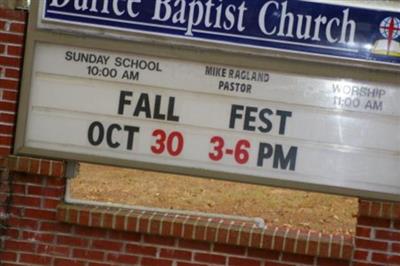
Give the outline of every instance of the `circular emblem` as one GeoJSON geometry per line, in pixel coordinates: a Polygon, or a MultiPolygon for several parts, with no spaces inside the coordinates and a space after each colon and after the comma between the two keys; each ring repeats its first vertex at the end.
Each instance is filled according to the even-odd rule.
{"type": "Polygon", "coordinates": [[[380,27],[380,31],[383,36],[387,39],[393,40],[399,37],[400,35],[400,19],[395,17],[387,17],[381,22],[380,27]]]}

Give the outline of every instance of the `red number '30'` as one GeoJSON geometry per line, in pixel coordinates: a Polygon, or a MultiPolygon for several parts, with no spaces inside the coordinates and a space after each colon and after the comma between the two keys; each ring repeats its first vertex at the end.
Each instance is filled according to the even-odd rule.
{"type": "Polygon", "coordinates": [[[155,145],[151,145],[151,151],[156,154],[162,154],[166,149],[168,153],[168,154],[175,157],[176,156],[180,155],[183,149],[184,145],[184,140],[183,136],[181,132],[175,131],[171,132],[168,136],[167,134],[164,130],[158,129],[153,131],[152,136],[157,138],[156,139],[155,145]]]}

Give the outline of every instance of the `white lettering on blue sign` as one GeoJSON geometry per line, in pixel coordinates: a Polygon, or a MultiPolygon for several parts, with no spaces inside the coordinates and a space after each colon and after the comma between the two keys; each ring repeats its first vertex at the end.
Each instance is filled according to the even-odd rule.
{"type": "Polygon", "coordinates": [[[190,0],[127,0],[123,1],[115,0],[46,0],[43,18],[45,20],[137,32],[213,42],[225,43],[238,46],[247,46],[268,49],[276,49],[288,51],[387,63],[392,64],[400,64],[400,12],[384,11],[302,1],[264,0],[190,0]]]}

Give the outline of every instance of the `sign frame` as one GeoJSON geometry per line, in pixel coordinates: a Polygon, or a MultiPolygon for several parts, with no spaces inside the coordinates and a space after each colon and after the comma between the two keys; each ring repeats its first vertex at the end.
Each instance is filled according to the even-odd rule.
{"type": "Polygon", "coordinates": [[[37,25],[39,10],[39,0],[32,3],[29,19],[25,52],[22,84],[20,96],[14,154],[20,155],[37,156],[54,159],[79,161],[140,169],[218,179],[255,184],[297,189],[334,194],[395,201],[400,201],[400,195],[348,188],[298,182],[262,177],[241,175],[188,167],[179,167],[150,163],[136,162],[99,156],[60,152],[43,149],[32,148],[25,145],[25,137],[28,115],[28,107],[30,96],[30,87],[32,80],[32,69],[34,62],[34,51],[37,43],[46,43],[75,46],[85,48],[93,48],[101,50],[107,50],[115,52],[130,53],[134,52],[138,54],[193,61],[202,63],[230,65],[240,67],[266,69],[270,71],[285,72],[307,76],[316,76],[330,78],[340,77],[346,80],[358,80],[391,84],[400,87],[397,80],[398,74],[394,71],[376,70],[346,66],[332,65],[315,62],[296,61],[289,59],[280,59],[264,56],[223,52],[205,48],[189,49],[165,44],[161,46],[155,43],[129,42],[122,40],[101,39],[93,37],[68,35],[62,32],[54,32],[38,29],[37,25]]]}

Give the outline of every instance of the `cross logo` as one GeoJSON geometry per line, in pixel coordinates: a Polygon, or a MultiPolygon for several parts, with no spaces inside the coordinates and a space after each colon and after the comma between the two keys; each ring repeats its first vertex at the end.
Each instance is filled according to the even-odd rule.
{"type": "Polygon", "coordinates": [[[371,50],[372,53],[381,55],[388,56],[400,57],[400,42],[396,40],[400,37],[400,19],[396,17],[385,17],[380,24],[379,28],[380,34],[386,39],[377,40],[371,50]]]}
{"type": "Polygon", "coordinates": [[[393,40],[394,40],[400,36],[400,19],[399,19],[395,17],[387,17],[381,22],[380,27],[380,31],[383,36],[384,37],[388,40],[387,47],[387,55],[389,55],[391,48],[391,47],[393,40]]]}

